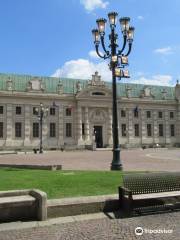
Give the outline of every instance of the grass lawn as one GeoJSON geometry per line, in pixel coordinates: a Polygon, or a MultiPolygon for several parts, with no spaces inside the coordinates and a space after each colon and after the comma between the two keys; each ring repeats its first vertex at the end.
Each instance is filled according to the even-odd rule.
{"type": "Polygon", "coordinates": [[[118,187],[122,182],[122,172],[118,171],[59,171],[37,170],[16,169],[12,168],[0,168],[0,191],[10,190],[27,189],[37,188],[47,193],[49,199],[54,198],[59,198],[77,196],[88,196],[118,193],[118,187]]]}

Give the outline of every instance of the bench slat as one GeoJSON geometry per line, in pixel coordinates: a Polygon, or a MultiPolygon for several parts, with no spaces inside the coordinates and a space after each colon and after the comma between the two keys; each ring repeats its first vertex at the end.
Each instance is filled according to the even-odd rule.
{"type": "Polygon", "coordinates": [[[174,191],[170,192],[165,192],[155,193],[145,194],[133,195],[133,199],[135,200],[140,199],[149,199],[154,198],[169,197],[175,197],[180,196],[180,191],[174,191]]]}

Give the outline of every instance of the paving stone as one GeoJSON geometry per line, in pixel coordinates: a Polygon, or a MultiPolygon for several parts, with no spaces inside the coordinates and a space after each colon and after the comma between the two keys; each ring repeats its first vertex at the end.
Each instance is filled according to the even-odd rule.
{"type": "MultiPolygon", "coordinates": [[[[151,215],[141,216],[130,218],[112,219],[106,218],[86,220],[80,220],[73,222],[66,223],[53,225],[44,227],[35,227],[27,229],[21,229],[10,231],[6,231],[0,232],[0,240],[113,240],[122,239],[126,240],[145,239],[149,240],[154,239],[161,240],[179,240],[180,232],[180,212],[169,212],[171,213],[155,214],[151,215]],[[173,230],[173,233],[144,233],[140,236],[135,235],[135,228],[142,227],[145,231],[146,229],[153,230],[173,230]]],[[[110,217],[113,217],[112,213],[110,217]]]]}

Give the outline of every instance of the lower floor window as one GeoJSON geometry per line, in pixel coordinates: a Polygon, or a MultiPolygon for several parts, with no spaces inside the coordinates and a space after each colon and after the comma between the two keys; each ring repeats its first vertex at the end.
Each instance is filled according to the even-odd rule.
{"type": "Polygon", "coordinates": [[[66,137],[72,137],[72,124],[70,123],[66,123],[66,137]]]}
{"type": "Polygon", "coordinates": [[[3,127],[3,122],[0,122],[0,138],[1,138],[5,137],[3,136],[4,134],[3,133],[3,129],[4,125],[3,127]]]}
{"type": "Polygon", "coordinates": [[[39,136],[39,123],[33,123],[33,136],[34,138],[38,138],[39,136]]]}
{"type": "Polygon", "coordinates": [[[159,137],[163,137],[164,134],[163,129],[163,124],[159,124],[159,137]]]}
{"type": "Polygon", "coordinates": [[[170,131],[171,137],[174,137],[175,135],[175,126],[176,125],[172,124],[170,126],[170,131]]]}
{"type": "Polygon", "coordinates": [[[56,124],[54,123],[50,123],[50,137],[56,137],[56,124]]]}
{"type": "Polygon", "coordinates": [[[136,124],[134,125],[135,137],[139,137],[139,124],[136,124]]]}
{"type": "Polygon", "coordinates": [[[151,124],[147,124],[147,136],[150,137],[152,136],[152,125],[151,124]]]}
{"type": "Polygon", "coordinates": [[[85,133],[85,125],[86,124],[82,123],[82,134],[84,137],[85,133]]]}
{"type": "Polygon", "coordinates": [[[126,137],[126,124],[123,124],[121,125],[122,137],[126,137]]]}
{"type": "Polygon", "coordinates": [[[22,123],[20,122],[16,122],[15,125],[15,137],[17,138],[21,138],[22,136],[22,123]]]}

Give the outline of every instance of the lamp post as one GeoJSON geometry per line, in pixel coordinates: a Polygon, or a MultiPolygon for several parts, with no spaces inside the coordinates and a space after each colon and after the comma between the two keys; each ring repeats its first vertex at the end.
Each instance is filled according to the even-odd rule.
{"type": "Polygon", "coordinates": [[[129,26],[130,18],[126,17],[120,18],[119,20],[123,37],[123,42],[122,47],[119,51],[117,42],[118,38],[118,34],[116,32],[116,24],[118,13],[112,12],[108,14],[110,29],[111,30],[109,35],[110,45],[108,51],[105,45],[105,28],[107,20],[102,18],[96,20],[96,24],[97,22],[98,29],[93,29],[92,32],[94,38],[94,42],[97,55],[101,58],[106,59],[110,59],[109,67],[112,72],[112,87],[113,99],[112,103],[113,111],[113,159],[111,165],[111,170],[122,170],[122,165],[120,157],[120,149],[118,131],[118,124],[117,101],[117,97],[116,80],[117,76],[119,79],[124,78],[129,78],[129,71],[124,67],[128,65],[128,56],[131,52],[134,33],[134,27],[129,26]],[[104,56],[99,50],[100,42],[104,52],[104,56]],[[128,42],[128,49],[125,53],[126,46],[128,42]]]}
{"type": "Polygon", "coordinates": [[[36,113],[38,114],[38,118],[40,126],[40,143],[39,152],[40,154],[43,153],[42,138],[42,130],[43,122],[43,118],[46,117],[49,109],[45,107],[44,107],[43,103],[40,103],[40,107],[35,109],[36,113]]]}

